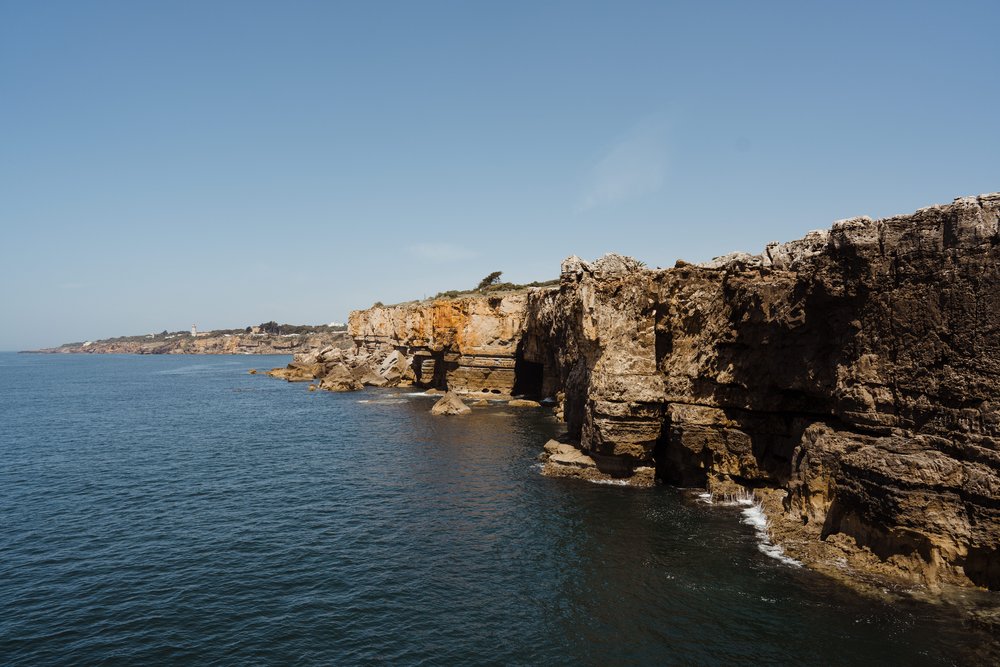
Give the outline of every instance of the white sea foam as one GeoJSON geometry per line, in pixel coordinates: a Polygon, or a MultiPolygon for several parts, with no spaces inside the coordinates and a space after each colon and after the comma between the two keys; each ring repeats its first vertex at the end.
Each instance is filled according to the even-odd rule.
{"type": "Polygon", "coordinates": [[[597,484],[607,485],[624,486],[629,486],[629,481],[625,479],[589,479],[590,482],[597,484]]]}
{"type": "Polygon", "coordinates": [[[743,517],[742,522],[753,527],[755,530],[758,541],[757,545],[759,550],[766,555],[790,566],[801,567],[801,563],[785,554],[783,548],[773,543],[770,538],[770,524],[760,502],[755,502],[742,511],[743,517]]]}
{"type": "Polygon", "coordinates": [[[736,494],[715,495],[709,492],[698,493],[697,497],[699,501],[709,505],[733,506],[745,508],[741,511],[742,517],[741,522],[754,528],[757,539],[757,546],[762,553],[787,565],[801,568],[801,563],[785,554],[783,548],[773,543],[770,537],[770,522],[767,517],[762,504],[752,492],[742,491],[736,494]]]}

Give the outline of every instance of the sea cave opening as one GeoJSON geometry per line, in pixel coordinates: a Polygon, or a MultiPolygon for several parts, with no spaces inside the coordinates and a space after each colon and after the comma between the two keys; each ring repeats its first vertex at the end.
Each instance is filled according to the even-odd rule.
{"type": "Polygon", "coordinates": [[[536,399],[542,398],[544,375],[544,364],[529,361],[518,355],[515,361],[515,377],[512,392],[513,396],[524,396],[536,399]]]}

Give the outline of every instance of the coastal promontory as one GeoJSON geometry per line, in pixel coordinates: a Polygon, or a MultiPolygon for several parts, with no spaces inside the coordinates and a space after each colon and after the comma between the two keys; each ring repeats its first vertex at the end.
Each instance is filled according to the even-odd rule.
{"type": "Polygon", "coordinates": [[[572,256],[563,262],[558,285],[494,294],[471,294],[353,312],[348,323],[353,349],[305,352],[292,365],[310,378],[321,379],[343,364],[358,386],[408,384],[450,391],[471,398],[528,398],[550,403],[567,430],[546,467],[559,474],[704,488],[719,497],[751,495],[767,510],[774,538],[794,558],[842,577],[1000,589],[1000,257],[1000,194],[988,194],[885,219],[851,218],[792,242],[770,244],[759,254],[736,253],[704,263],[655,270],[627,257],[609,255],[591,263],[572,256]]]}

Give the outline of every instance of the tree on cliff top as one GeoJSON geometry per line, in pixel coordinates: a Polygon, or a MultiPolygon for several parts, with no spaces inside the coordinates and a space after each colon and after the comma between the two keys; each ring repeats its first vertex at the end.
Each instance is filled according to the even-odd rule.
{"type": "Polygon", "coordinates": [[[500,278],[502,275],[502,271],[494,271],[481,280],[476,289],[481,291],[500,282],[500,278]]]}

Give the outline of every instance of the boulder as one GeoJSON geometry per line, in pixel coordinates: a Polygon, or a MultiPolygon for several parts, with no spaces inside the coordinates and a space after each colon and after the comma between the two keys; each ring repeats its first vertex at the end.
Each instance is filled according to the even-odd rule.
{"type": "Polygon", "coordinates": [[[284,368],[276,368],[267,372],[267,375],[278,378],[283,378],[290,382],[295,382],[310,381],[323,375],[324,367],[320,364],[309,364],[297,362],[293,362],[284,368]]]}
{"type": "Polygon", "coordinates": [[[316,355],[318,361],[326,363],[334,363],[344,361],[344,354],[342,349],[331,347],[325,348],[316,355]]]}
{"type": "Polygon", "coordinates": [[[361,362],[349,367],[352,374],[355,378],[361,380],[363,383],[365,378],[376,374],[365,360],[361,362]]]}
{"type": "Polygon", "coordinates": [[[511,407],[541,407],[540,403],[536,401],[524,399],[513,399],[508,401],[507,405],[511,407]]]}
{"type": "Polygon", "coordinates": [[[395,384],[403,379],[409,364],[405,355],[398,350],[394,350],[385,359],[379,367],[378,374],[384,378],[390,384],[395,384]]]}
{"type": "Polygon", "coordinates": [[[431,410],[431,414],[438,415],[456,415],[469,414],[471,410],[461,399],[458,395],[452,392],[447,392],[444,396],[435,403],[431,410]]]}
{"type": "Polygon", "coordinates": [[[551,438],[544,446],[544,450],[548,455],[561,454],[569,454],[579,450],[574,445],[563,443],[551,438]]]}
{"type": "Polygon", "coordinates": [[[369,372],[369,373],[357,379],[366,386],[383,387],[389,383],[383,377],[373,372],[369,372]]]}
{"type": "Polygon", "coordinates": [[[317,352],[310,352],[308,353],[301,353],[294,355],[294,363],[313,364],[319,363],[323,360],[317,352]]]}
{"type": "Polygon", "coordinates": [[[346,392],[359,390],[363,387],[362,383],[355,378],[347,367],[342,364],[331,366],[326,375],[322,380],[320,384],[320,388],[328,391],[339,392],[346,392]]]}

